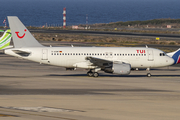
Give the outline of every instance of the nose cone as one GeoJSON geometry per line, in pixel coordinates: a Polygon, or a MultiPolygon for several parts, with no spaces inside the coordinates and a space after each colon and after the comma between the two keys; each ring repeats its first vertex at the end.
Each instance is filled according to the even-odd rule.
{"type": "Polygon", "coordinates": [[[155,63],[155,67],[162,67],[169,66],[174,64],[174,59],[168,56],[164,56],[164,57],[161,58],[163,59],[158,59],[155,63]]]}
{"type": "Polygon", "coordinates": [[[167,61],[168,65],[173,65],[175,62],[173,58],[169,57],[167,61]]]}

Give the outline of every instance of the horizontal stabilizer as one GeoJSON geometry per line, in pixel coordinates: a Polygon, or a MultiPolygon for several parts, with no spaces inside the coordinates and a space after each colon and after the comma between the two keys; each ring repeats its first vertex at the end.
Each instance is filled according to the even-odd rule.
{"type": "Polygon", "coordinates": [[[30,55],[30,52],[23,51],[19,50],[13,50],[13,52],[21,56],[26,57],[30,55]]]}

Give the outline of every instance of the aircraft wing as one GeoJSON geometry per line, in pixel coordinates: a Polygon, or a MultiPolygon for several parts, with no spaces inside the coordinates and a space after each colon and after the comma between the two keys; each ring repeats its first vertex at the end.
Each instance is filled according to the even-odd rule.
{"type": "Polygon", "coordinates": [[[108,73],[112,73],[124,75],[129,74],[131,70],[131,65],[128,63],[126,63],[122,61],[114,61],[103,59],[92,57],[86,57],[86,60],[88,60],[92,63],[93,63],[92,65],[100,67],[101,69],[102,70],[108,73]]]}
{"type": "Polygon", "coordinates": [[[113,66],[112,65],[113,61],[102,59],[94,57],[86,57],[86,60],[88,60],[92,63],[93,63],[94,66],[98,66],[102,68],[107,67],[113,66]]]}

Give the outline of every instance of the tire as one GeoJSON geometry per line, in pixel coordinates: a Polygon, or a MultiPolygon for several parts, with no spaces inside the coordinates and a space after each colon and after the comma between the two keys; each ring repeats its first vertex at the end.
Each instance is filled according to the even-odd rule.
{"type": "Polygon", "coordinates": [[[94,72],[93,76],[96,77],[98,77],[100,75],[96,72],[94,72]]]}
{"type": "Polygon", "coordinates": [[[90,78],[91,77],[93,76],[93,72],[87,72],[87,74],[90,78]]]}
{"type": "Polygon", "coordinates": [[[147,77],[151,77],[151,73],[147,73],[147,77]]]}

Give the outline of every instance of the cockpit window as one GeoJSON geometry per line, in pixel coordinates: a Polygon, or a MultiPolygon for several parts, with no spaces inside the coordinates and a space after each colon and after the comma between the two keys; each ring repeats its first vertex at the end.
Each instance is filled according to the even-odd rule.
{"type": "Polygon", "coordinates": [[[160,53],[160,56],[165,56],[165,53],[160,53]]]}

